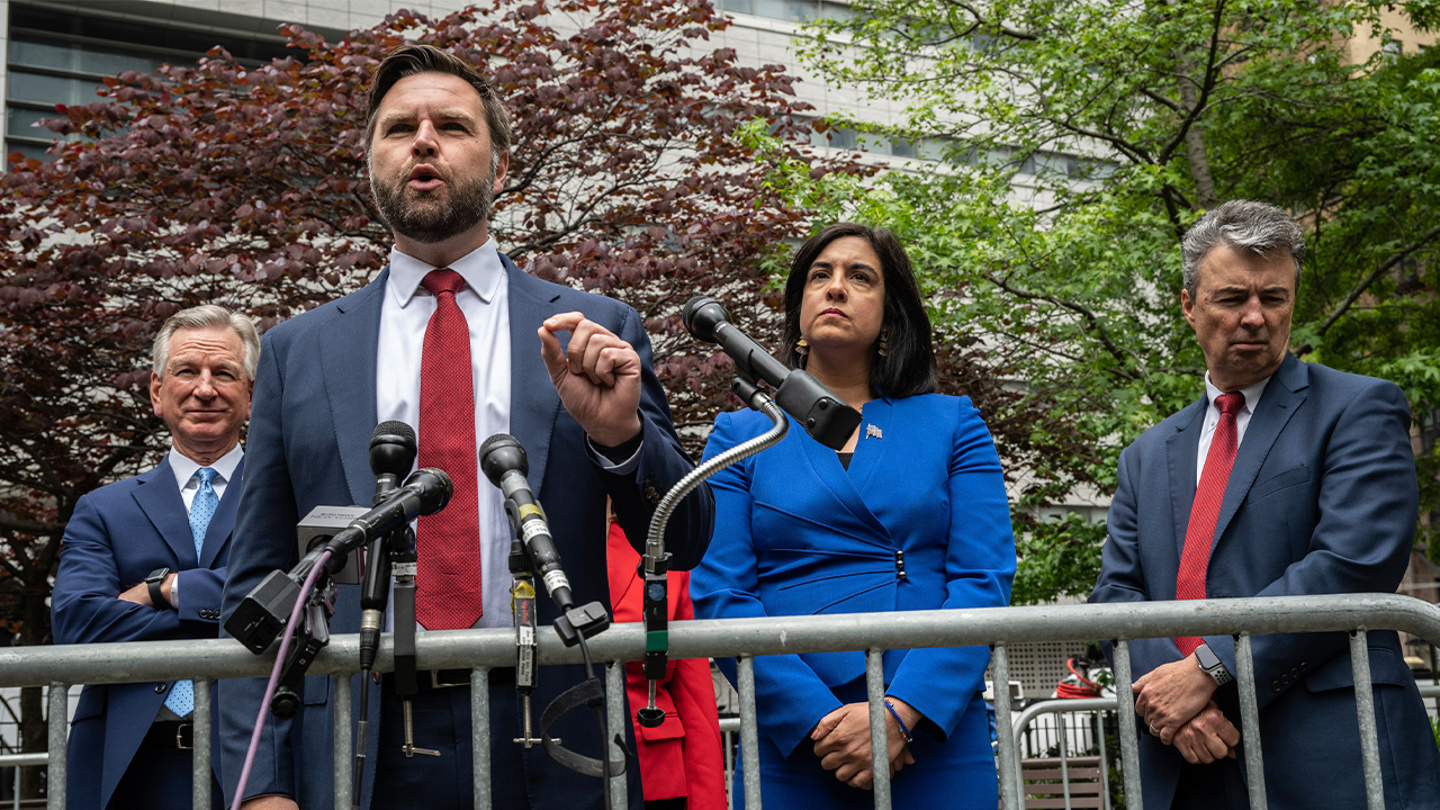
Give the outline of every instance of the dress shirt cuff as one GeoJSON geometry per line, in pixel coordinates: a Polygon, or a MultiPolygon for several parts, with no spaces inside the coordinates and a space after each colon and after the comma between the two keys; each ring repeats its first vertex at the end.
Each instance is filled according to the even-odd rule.
{"type": "Polygon", "coordinates": [[[171,584],[171,591],[168,598],[172,609],[178,613],[180,608],[179,596],[180,584],[180,579],[177,572],[171,584]]]}
{"type": "Polygon", "coordinates": [[[631,473],[637,468],[643,445],[644,430],[642,425],[642,430],[632,439],[617,447],[603,449],[586,436],[586,445],[595,461],[607,472],[623,475],[631,473]]]}

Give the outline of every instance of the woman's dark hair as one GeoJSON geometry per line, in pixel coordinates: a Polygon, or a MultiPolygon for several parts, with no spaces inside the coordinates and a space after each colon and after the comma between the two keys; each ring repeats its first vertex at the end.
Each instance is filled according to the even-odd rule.
{"type": "Polygon", "coordinates": [[[785,363],[793,369],[801,366],[801,358],[795,348],[801,336],[799,320],[804,288],[811,266],[830,242],[843,237],[855,236],[866,240],[879,256],[884,283],[883,326],[887,340],[887,354],[883,357],[877,355],[870,371],[870,386],[878,394],[891,397],[904,397],[936,392],[936,365],[933,351],[930,325],[908,256],[897,237],[890,230],[843,222],[830,225],[804,243],[795,255],[785,289],[785,322],[782,340],[785,363]]]}

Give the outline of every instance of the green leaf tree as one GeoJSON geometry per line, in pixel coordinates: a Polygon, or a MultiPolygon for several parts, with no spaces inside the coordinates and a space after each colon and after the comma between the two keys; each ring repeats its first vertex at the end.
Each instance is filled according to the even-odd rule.
{"type": "MultiPolygon", "coordinates": [[[[925,257],[941,330],[977,343],[1029,404],[1053,415],[1034,425],[1035,463],[1012,473],[1020,497],[1014,514],[1024,553],[1015,592],[1017,603],[1090,590],[1104,533],[1068,523],[1038,526],[1029,507],[1079,491],[1111,492],[1117,452],[1148,427],[1193,400],[1202,389],[1203,356],[1179,313],[1180,238],[1201,212],[1229,198],[1262,199],[1288,208],[1305,224],[1311,248],[1295,317],[1295,353],[1342,369],[1391,378],[1407,389],[1426,444],[1419,458],[1427,513],[1440,505],[1434,437],[1440,392],[1440,302],[1435,293],[1440,226],[1439,58],[1434,50],[1405,54],[1386,47],[1363,59],[1356,55],[1360,36],[1390,41],[1384,9],[1398,5],[1418,29],[1435,24],[1439,4],[1370,2],[1115,0],[1075,3],[1058,0],[859,0],[855,17],[814,23],[802,48],[807,64],[831,81],[904,103],[907,123],[889,137],[936,138],[949,145],[943,163],[928,171],[902,166],[871,188],[855,213],[895,228],[925,257]]],[[[847,120],[857,129],[884,129],[862,120],[847,120]]],[[[1004,423],[1004,411],[986,417],[1004,423]]]]}

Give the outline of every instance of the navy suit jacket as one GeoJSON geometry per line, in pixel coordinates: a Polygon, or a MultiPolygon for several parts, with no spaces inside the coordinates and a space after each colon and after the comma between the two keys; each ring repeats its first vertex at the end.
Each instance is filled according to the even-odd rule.
{"type": "MultiPolygon", "coordinates": [[[[1207,573],[1208,598],[1396,591],[1409,563],[1418,511],[1417,481],[1409,435],[1410,409],[1402,391],[1387,381],[1343,373],[1287,355],[1256,405],[1236,457],[1222,503],[1207,573]]],[[[1272,808],[1364,807],[1359,738],[1346,633],[1256,635],[1252,640],[1268,797],[1272,808]]],[[[1148,431],[1121,454],[1101,572],[1090,602],[1172,601],[1195,489],[1198,442],[1207,403],[1204,397],[1148,431]]],[[[1436,745],[1395,631],[1371,631],[1368,635],[1388,807],[1440,807],[1436,745]]],[[[1146,806],[1168,807],[1184,761],[1175,749],[1142,732],[1141,761],[1146,806]]],[[[1134,678],[1182,657],[1172,638],[1134,640],[1131,649],[1134,678]]],[[[1234,638],[1224,634],[1203,639],[1232,673],[1237,673],[1234,638]]],[[[1238,701],[1233,684],[1217,693],[1217,700],[1239,729],[1238,701]]]]}
{"type": "MultiPolygon", "coordinates": [[[[795,425],[778,445],[723,470],[712,479],[718,509],[715,537],[709,554],[692,575],[691,594],[700,618],[726,618],[1006,606],[1017,563],[1004,482],[994,441],[968,398],[927,395],[873,400],[863,407],[864,425],[848,470],[842,466],[834,450],[824,447],[795,425]],[[896,553],[903,552],[903,579],[896,553]]],[[[754,663],[760,729],[783,757],[792,755],[820,719],[845,702],[835,692],[864,681],[863,652],[761,656],[754,663]]],[[[990,651],[984,647],[889,650],[882,657],[887,692],[920,710],[937,736],[949,737],[968,710],[978,707],[990,651]]],[[[708,458],[766,432],[771,422],[758,412],[720,413],[705,453],[708,458]]],[[[733,677],[733,658],[721,663],[733,677]]]]}
{"type": "MultiPolygon", "coordinates": [[[[52,628],[56,644],[214,638],[217,634],[221,593],[244,469],[243,459],[225,490],[197,558],[187,513],[167,455],[160,465],[140,475],[95,490],[79,500],[66,529],[52,600],[52,628]],[[162,566],[178,572],[180,611],[158,609],[117,599],[118,594],[143,581],[150,572],[162,566]]],[[[67,802],[72,810],[100,810],[105,807],[173,686],[173,682],[85,686],[76,709],[68,745],[67,802]]],[[[157,786],[157,806],[163,806],[166,789],[179,789],[178,801],[189,801],[190,783],[177,786],[157,786]]]]}
{"type": "MultiPolygon", "coordinates": [[[[650,344],[637,312],[617,301],[535,279],[501,256],[507,275],[511,338],[511,432],[527,450],[530,482],[546,511],[578,604],[609,601],[606,567],[606,494],[631,542],[643,545],[658,498],[693,467],[674,432],[662,387],[654,375],[650,344]],[[563,408],[542,359],[537,329],[551,315],[578,310],[630,343],[640,355],[643,367],[641,409],[643,444],[638,466],[626,475],[605,472],[588,454],[583,429],[563,408]]],[[[375,380],[379,323],[388,269],[364,289],[272,328],[264,337],[247,445],[249,465],[238,518],[235,560],[223,595],[226,617],[269,571],[291,569],[298,560],[294,526],[316,505],[370,504],[376,483],[368,461],[368,442],[377,423],[375,380]]],[[[333,717],[327,676],[307,676],[301,715],[289,723],[269,720],[245,794],[281,793],[295,797],[303,809],[333,805],[333,717]]],[[[231,802],[259,706],[263,682],[246,680],[221,682],[221,732],[227,805],[231,802]]],[[[676,568],[694,567],[709,541],[714,502],[706,485],[682,501],[667,527],[666,542],[676,568]]],[[[526,753],[527,773],[517,777],[545,787],[535,797],[537,808],[575,809],[578,795],[599,797],[598,781],[564,770],[536,748],[526,753]]],[[[584,676],[580,667],[548,667],[534,695],[537,710],[584,676]]],[[[331,633],[356,633],[359,628],[358,586],[341,586],[331,633]]],[[[593,720],[577,712],[574,726],[559,733],[567,747],[595,739],[593,720]]],[[[367,750],[378,750],[379,688],[372,695],[367,750]]],[[[549,600],[540,600],[539,622],[550,623],[559,615],[549,600]]],[[[366,768],[361,807],[369,806],[375,768],[366,768]]],[[[354,679],[355,712],[361,685],[354,679]]]]}

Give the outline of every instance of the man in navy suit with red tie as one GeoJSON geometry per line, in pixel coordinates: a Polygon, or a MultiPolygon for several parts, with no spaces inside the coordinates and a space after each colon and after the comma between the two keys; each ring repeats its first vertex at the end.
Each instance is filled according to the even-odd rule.
{"type": "MultiPolygon", "coordinates": [[[[1410,407],[1394,384],[1301,362],[1288,352],[1290,326],[1305,248],[1302,231],[1286,213],[1266,204],[1232,200],[1202,217],[1184,236],[1182,309],[1206,355],[1206,396],[1150,430],[1122,453],[1101,572],[1090,602],[1111,602],[1394,591],[1406,570],[1413,543],[1419,500],[1409,432],[1410,407]]],[[[1144,802],[1146,808],[1247,808],[1247,780],[1241,747],[1234,640],[1223,636],[1136,640],[1131,646],[1135,683],[1144,802]]],[[[1256,635],[1252,640],[1267,798],[1271,808],[1353,808],[1366,806],[1355,695],[1346,633],[1256,635]]],[[[1370,631],[1368,641],[1387,808],[1440,808],[1440,757],[1418,692],[1394,631],[1370,631]]]]}
{"type": "MultiPolygon", "coordinates": [[[[217,634],[221,596],[244,463],[239,437],[249,413],[252,385],[260,348],[256,330],[247,318],[207,305],[181,311],[165,322],[154,343],[151,398],[154,411],[170,429],[174,446],[156,468],[90,493],[80,499],[66,528],[52,600],[52,623],[56,644],[214,638],[217,634]]],[[[68,748],[67,806],[73,810],[189,807],[191,803],[194,693],[190,680],[86,686],[76,707],[68,748]]],[[[212,790],[218,808],[218,779],[212,790]]]]}
{"type": "MultiPolygon", "coordinates": [[[[609,603],[606,569],[606,496],[631,541],[643,540],[660,497],[692,468],[674,429],[640,316],[617,301],[533,278],[502,254],[489,228],[493,195],[506,189],[511,137],[508,114],[490,83],[466,60],[428,44],[399,47],[378,66],[370,91],[365,133],[372,189],[395,241],[388,267],[364,289],[277,326],[266,334],[248,446],[251,459],[237,521],[237,542],[224,599],[227,615],[267,573],[296,565],[295,525],[313,506],[369,503],[376,485],[366,452],[377,423],[394,420],[416,427],[419,465],[443,468],[455,482],[455,495],[443,511],[417,521],[416,621],[425,631],[512,627],[507,559],[512,535],[498,490],[477,476],[477,445],[496,433],[512,433],[528,452],[529,481],[545,510],[577,604],[609,603]]],[[[361,808],[469,808],[474,795],[471,690],[489,690],[492,806],[522,810],[599,809],[601,780],[565,770],[540,749],[516,744],[522,729],[513,668],[493,670],[486,683],[471,684],[469,669],[421,671],[419,693],[403,696],[390,676],[363,685],[355,675],[351,694],[370,689],[366,763],[357,799],[361,808]]],[[[334,702],[327,677],[310,675],[304,684],[302,712],[263,731],[244,794],[245,810],[314,810],[333,806],[334,702]]],[[[233,801],[264,684],[249,678],[220,684],[225,791],[233,801]]],[[[703,484],[679,504],[665,537],[674,568],[693,568],[709,542],[714,500],[703,484]]],[[[567,748],[598,757],[602,750],[592,717],[576,711],[551,728],[567,748]]],[[[584,677],[581,666],[544,667],[533,700],[538,710],[584,677]]],[[[360,621],[358,586],[341,585],[331,633],[357,633],[360,621]]],[[[558,612],[543,600],[537,617],[548,626],[558,612]]],[[[631,804],[640,806],[639,780],[631,778],[631,804]]]]}

